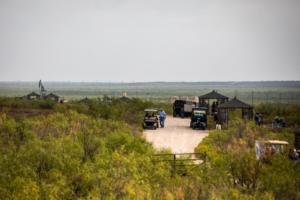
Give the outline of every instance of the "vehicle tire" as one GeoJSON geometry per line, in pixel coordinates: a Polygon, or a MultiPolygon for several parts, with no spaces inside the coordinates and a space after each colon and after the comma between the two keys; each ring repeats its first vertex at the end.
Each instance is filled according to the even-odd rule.
{"type": "Polygon", "coordinates": [[[182,119],[183,118],[185,117],[185,113],[181,113],[180,115],[182,119]]]}

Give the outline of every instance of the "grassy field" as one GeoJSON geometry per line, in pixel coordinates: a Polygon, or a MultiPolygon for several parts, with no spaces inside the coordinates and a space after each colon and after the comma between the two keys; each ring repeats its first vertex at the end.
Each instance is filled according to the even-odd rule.
{"type": "MultiPolygon", "coordinates": [[[[264,102],[298,103],[300,102],[300,81],[272,81],[268,82],[162,82],[140,83],[120,83],[82,82],[44,82],[44,85],[48,92],[53,92],[67,99],[77,99],[85,97],[100,97],[105,95],[117,97],[121,96],[122,92],[127,92],[129,97],[137,97],[150,100],[168,101],[171,96],[199,96],[211,91],[212,90],[216,90],[225,95],[231,98],[235,96],[249,103],[252,103],[252,98],[254,104],[264,102]]],[[[0,96],[6,96],[15,97],[22,96],[34,91],[38,92],[38,82],[0,82],[0,96]]]]}

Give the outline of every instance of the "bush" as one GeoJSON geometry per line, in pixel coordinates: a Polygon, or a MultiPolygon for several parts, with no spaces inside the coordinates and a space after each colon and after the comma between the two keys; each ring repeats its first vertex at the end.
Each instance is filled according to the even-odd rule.
{"type": "Polygon", "coordinates": [[[212,190],[211,195],[216,196],[215,198],[228,199],[254,199],[258,198],[273,199],[299,199],[300,191],[300,179],[298,175],[300,170],[300,165],[288,160],[287,154],[272,156],[268,162],[256,161],[254,145],[256,139],[282,139],[290,141],[293,132],[278,133],[266,132],[263,128],[257,127],[252,123],[246,123],[242,121],[236,120],[230,123],[229,130],[217,131],[212,131],[194,151],[207,155],[205,170],[201,172],[201,176],[205,177],[205,182],[212,190]],[[213,188],[217,188],[216,192],[213,188]]]}

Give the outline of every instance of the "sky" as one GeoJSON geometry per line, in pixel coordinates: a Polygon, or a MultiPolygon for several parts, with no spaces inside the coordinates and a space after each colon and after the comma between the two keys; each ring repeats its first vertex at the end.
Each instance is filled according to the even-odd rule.
{"type": "Polygon", "coordinates": [[[41,79],[45,81],[138,82],[167,81],[257,81],[280,80],[300,80],[300,0],[108,0],[0,0],[0,81],[35,81],[41,79]]]}

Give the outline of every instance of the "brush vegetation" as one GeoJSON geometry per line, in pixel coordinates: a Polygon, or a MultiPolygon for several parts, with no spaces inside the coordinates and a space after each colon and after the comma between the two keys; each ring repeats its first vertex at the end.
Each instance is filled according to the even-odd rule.
{"type": "MultiPolygon", "coordinates": [[[[259,139],[280,139],[287,140],[292,146],[294,138],[291,127],[273,131],[266,127],[258,127],[252,122],[236,119],[232,119],[228,130],[216,131],[211,131],[209,136],[194,150],[206,156],[205,163],[192,169],[187,169],[187,176],[172,173],[172,165],[165,162],[153,162],[153,154],[157,153],[150,144],[141,137],[141,121],[143,117],[143,108],[163,108],[170,114],[171,105],[151,102],[137,99],[102,101],[91,99],[60,104],[42,100],[38,101],[32,101],[10,98],[0,98],[0,199],[142,199],[300,199],[300,165],[289,160],[286,155],[275,155],[265,162],[255,161],[254,140],[259,139]]],[[[275,115],[283,115],[292,116],[293,124],[299,123],[299,106],[290,106],[275,104],[265,104],[257,108],[264,112],[266,119],[270,119],[275,115]]]]}

